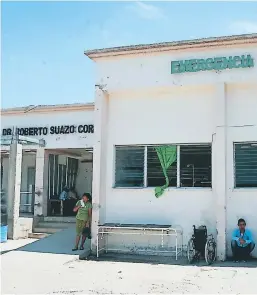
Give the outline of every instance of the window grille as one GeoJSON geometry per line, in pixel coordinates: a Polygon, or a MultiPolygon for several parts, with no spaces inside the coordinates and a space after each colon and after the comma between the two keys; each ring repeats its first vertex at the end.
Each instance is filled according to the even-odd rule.
{"type": "Polygon", "coordinates": [[[243,143],[241,144],[236,144],[234,145],[235,157],[235,187],[239,188],[248,187],[257,187],[257,143],[243,143]]]}
{"type": "MultiPolygon", "coordinates": [[[[155,187],[165,185],[165,180],[163,170],[154,146],[117,146],[115,150],[115,187],[155,187]]],[[[180,145],[178,149],[177,160],[168,168],[167,172],[169,179],[169,186],[178,187],[211,187],[212,183],[212,177],[211,164],[212,160],[210,143],[203,145],[180,145]],[[179,179],[181,183],[177,183],[179,179]]]]}
{"type": "MultiPolygon", "coordinates": [[[[161,186],[165,184],[165,180],[162,167],[156,151],[155,148],[151,146],[147,147],[147,185],[148,187],[152,187],[161,186]]],[[[176,187],[177,177],[177,161],[175,161],[168,169],[167,173],[169,178],[169,186],[171,186],[176,187]]]]}
{"type": "Polygon", "coordinates": [[[144,187],[144,147],[131,146],[129,147],[123,146],[121,147],[116,147],[115,175],[115,187],[144,187]]]}

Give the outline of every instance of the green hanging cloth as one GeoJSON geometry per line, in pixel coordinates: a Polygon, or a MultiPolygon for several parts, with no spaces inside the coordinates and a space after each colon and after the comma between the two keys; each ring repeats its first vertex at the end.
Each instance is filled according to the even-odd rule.
{"type": "Polygon", "coordinates": [[[160,146],[155,148],[157,154],[163,170],[163,172],[166,182],[163,186],[155,188],[155,194],[156,198],[158,198],[163,194],[165,190],[169,185],[169,180],[167,172],[168,168],[176,161],[177,157],[177,150],[176,146],[170,146],[166,145],[164,146],[160,146]]]}

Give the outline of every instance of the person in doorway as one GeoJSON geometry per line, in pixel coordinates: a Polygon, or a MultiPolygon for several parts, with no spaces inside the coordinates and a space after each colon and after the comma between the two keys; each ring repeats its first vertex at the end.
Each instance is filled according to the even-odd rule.
{"type": "Polygon", "coordinates": [[[64,201],[68,199],[68,191],[69,191],[67,187],[64,187],[64,188],[59,197],[60,200],[64,201]]]}
{"type": "Polygon", "coordinates": [[[75,189],[75,187],[72,187],[68,192],[68,199],[74,200],[78,200],[77,193],[75,189]]]}
{"type": "Polygon", "coordinates": [[[253,240],[252,235],[250,230],[246,229],[246,223],[244,219],[240,218],[238,221],[238,229],[234,230],[232,238],[231,246],[234,260],[237,261],[246,261],[250,258],[250,254],[253,250],[255,246],[255,244],[253,240]]]}
{"type": "Polygon", "coordinates": [[[74,212],[77,212],[76,217],[76,235],[77,233],[75,247],[71,250],[75,251],[79,250],[78,249],[81,236],[82,236],[81,247],[80,245],[80,250],[84,250],[84,244],[86,239],[90,233],[90,224],[92,213],[92,205],[90,201],[91,197],[92,196],[88,193],[84,193],[81,200],[79,200],[74,208],[74,212]]]}

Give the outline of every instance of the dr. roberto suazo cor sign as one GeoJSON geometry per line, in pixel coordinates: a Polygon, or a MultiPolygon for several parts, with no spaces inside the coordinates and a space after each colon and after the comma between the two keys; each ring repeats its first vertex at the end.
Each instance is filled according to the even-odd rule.
{"type": "Polygon", "coordinates": [[[217,57],[202,59],[198,59],[180,60],[171,62],[171,74],[175,74],[187,72],[191,72],[208,71],[214,70],[218,71],[227,69],[242,68],[249,68],[254,67],[254,60],[250,54],[246,55],[237,56],[221,57],[217,57]]]}
{"type": "Polygon", "coordinates": [[[79,125],[65,125],[53,126],[47,127],[49,126],[33,127],[26,127],[12,128],[8,128],[2,129],[2,135],[12,135],[14,131],[14,133],[24,136],[32,136],[53,135],[74,134],[74,133],[85,134],[94,133],[94,125],[90,124],[83,124],[79,125]]]}

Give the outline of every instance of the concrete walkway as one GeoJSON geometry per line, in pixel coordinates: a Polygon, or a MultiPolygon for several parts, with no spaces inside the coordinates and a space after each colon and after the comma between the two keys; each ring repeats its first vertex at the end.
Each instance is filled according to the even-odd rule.
{"type": "Polygon", "coordinates": [[[12,240],[8,240],[8,242],[1,245],[1,252],[5,253],[13,249],[18,249],[19,251],[28,252],[42,253],[57,254],[78,255],[84,252],[88,252],[90,248],[90,240],[86,241],[85,246],[85,251],[79,251],[73,252],[72,249],[75,243],[75,225],[69,226],[69,228],[51,235],[45,238],[39,240],[33,239],[12,240]]]}
{"type": "Polygon", "coordinates": [[[122,294],[172,294],[176,293],[193,294],[256,294],[257,286],[257,263],[253,262],[249,264],[215,263],[212,267],[201,264],[193,266],[185,264],[175,265],[171,263],[176,261],[169,257],[169,264],[152,260],[125,256],[119,257],[102,257],[100,261],[79,260],[78,253],[71,252],[74,236],[74,229],[69,229],[64,231],[34,242],[5,254],[1,255],[2,281],[2,294],[122,294]]]}
{"type": "MultiPolygon", "coordinates": [[[[70,227],[60,232],[58,232],[38,241],[28,245],[18,250],[28,252],[46,253],[57,254],[77,255],[82,252],[81,251],[75,252],[72,251],[73,246],[74,248],[76,232],[75,229],[75,224],[70,227]]],[[[90,242],[88,241],[85,245],[85,246],[88,250],[90,247],[90,242]]]]}

